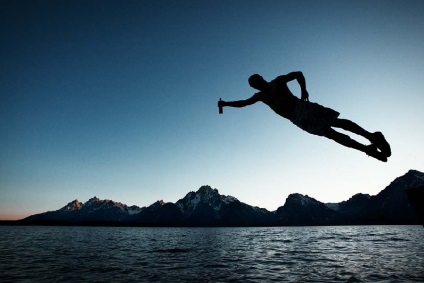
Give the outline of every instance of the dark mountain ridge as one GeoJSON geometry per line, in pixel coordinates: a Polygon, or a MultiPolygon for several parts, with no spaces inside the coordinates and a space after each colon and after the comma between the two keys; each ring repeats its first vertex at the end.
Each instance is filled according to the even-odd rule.
{"type": "Polygon", "coordinates": [[[61,225],[99,225],[174,226],[280,226],[303,225],[352,225],[375,224],[421,224],[407,198],[405,190],[424,186],[424,173],[415,170],[411,170],[404,175],[396,179],[377,195],[356,194],[346,201],[326,204],[308,196],[295,193],[288,196],[283,206],[272,212],[265,209],[246,204],[231,196],[220,195],[217,189],[213,189],[209,186],[203,186],[196,192],[189,192],[186,196],[175,203],[158,201],[147,207],[130,206],[110,200],[100,200],[96,196],[83,203],[77,200],[72,201],[60,209],[30,216],[18,222],[22,224],[61,225]]]}

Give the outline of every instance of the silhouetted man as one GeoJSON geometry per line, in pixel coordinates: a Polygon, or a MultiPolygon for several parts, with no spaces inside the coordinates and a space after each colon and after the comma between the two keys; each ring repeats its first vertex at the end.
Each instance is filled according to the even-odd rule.
{"type": "Polygon", "coordinates": [[[363,152],[381,161],[386,162],[391,153],[390,146],[381,132],[370,133],[352,121],[337,118],[341,114],[334,110],[309,101],[309,95],[306,89],[305,79],[302,72],[292,72],[286,75],[279,76],[268,83],[263,77],[257,74],[252,75],[249,79],[250,86],[258,90],[253,96],[245,100],[233,101],[219,101],[217,105],[221,108],[225,106],[236,107],[244,107],[260,101],[268,105],[274,112],[287,119],[302,129],[312,134],[329,138],[347,147],[353,148],[363,152]],[[371,145],[364,145],[352,139],[347,135],[341,133],[334,130],[333,127],[346,130],[364,137],[370,141],[371,145]],[[301,99],[294,96],[287,86],[287,82],[297,79],[301,89],[301,99]]]}

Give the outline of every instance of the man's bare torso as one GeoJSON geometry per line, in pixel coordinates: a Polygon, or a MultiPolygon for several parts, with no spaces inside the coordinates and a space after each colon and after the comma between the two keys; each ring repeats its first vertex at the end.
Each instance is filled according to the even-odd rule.
{"type": "Polygon", "coordinates": [[[259,100],[266,104],[278,114],[283,117],[289,119],[293,117],[295,108],[297,103],[299,99],[292,94],[285,81],[283,81],[277,77],[269,83],[269,90],[258,92],[256,95],[258,96],[259,100]]]}

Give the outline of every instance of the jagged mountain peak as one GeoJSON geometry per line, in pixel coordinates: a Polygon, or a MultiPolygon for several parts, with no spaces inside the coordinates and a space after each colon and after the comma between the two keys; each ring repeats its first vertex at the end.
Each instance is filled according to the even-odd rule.
{"type": "Polygon", "coordinates": [[[412,169],[410,170],[402,176],[396,178],[393,182],[396,182],[404,180],[402,179],[416,178],[424,181],[424,173],[417,170],[412,169]]]}
{"type": "Polygon", "coordinates": [[[201,200],[206,201],[204,202],[209,202],[212,200],[218,200],[227,203],[234,201],[238,201],[238,199],[232,196],[226,195],[221,195],[217,189],[214,189],[207,185],[199,188],[199,190],[194,194],[200,195],[201,200]]]}
{"type": "Polygon", "coordinates": [[[299,193],[293,193],[295,194],[290,194],[287,198],[286,203],[290,203],[290,202],[294,203],[298,203],[302,205],[307,205],[315,203],[319,203],[316,199],[312,198],[307,195],[303,195],[299,193]]]}
{"type": "Polygon", "coordinates": [[[198,194],[205,195],[219,195],[219,193],[217,189],[213,189],[213,188],[207,185],[203,186],[202,185],[196,193],[198,194]]]}
{"type": "Polygon", "coordinates": [[[386,192],[384,191],[398,190],[402,190],[404,189],[418,187],[424,185],[424,173],[416,170],[410,169],[407,173],[402,176],[398,177],[387,186],[380,194],[386,192]]]}
{"type": "Polygon", "coordinates": [[[78,199],[73,200],[75,201],[70,202],[65,206],[61,209],[59,210],[66,211],[70,211],[79,210],[83,205],[82,203],[78,201],[78,199]]]}
{"type": "Polygon", "coordinates": [[[159,200],[157,201],[148,207],[149,209],[153,209],[154,210],[158,209],[166,203],[162,200],[159,200]]]}
{"type": "Polygon", "coordinates": [[[185,214],[189,214],[197,208],[199,204],[210,207],[217,211],[221,208],[222,205],[228,204],[235,201],[239,201],[234,197],[230,196],[220,195],[218,190],[211,187],[207,185],[201,186],[197,192],[190,191],[184,198],[177,201],[176,205],[180,208],[181,212],[185,214]]]}
{"type": "Polygon", "coordinates": [[[359,200],[368,199],[372,196],[368,194],[358,193],[354,195],[347,200],[350,201],[354,201],[359,200]]]}
{"type": "Polygon", "coordinates": [[[126,205],[121,203],[122,202],[118,202],[108,199],[104,199],[102,200],[95,196],[91,198],[86,202],[82,205],[86,207],[94,205],[99,205],[97,204],[103,205],[105,204],[111,206],[122,208],[126,207],[126,205]]]}
{"type": "Polygon", "coordinates": [[[100,199],[95,196],[91,198],[85,203],[84,202],[84,206],[88,206],[101,201],[100,200],[100,199]]]}
{"type": "Polygon", "coordinates": [[[424,177],[424,173],[414,169],[410,169],[407,173],[407,174],[411,174],[416,176],[419,177],[424,177]]]}

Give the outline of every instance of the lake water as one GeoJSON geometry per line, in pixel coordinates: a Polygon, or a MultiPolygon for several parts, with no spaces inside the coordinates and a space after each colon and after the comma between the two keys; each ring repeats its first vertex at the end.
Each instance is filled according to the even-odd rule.
{"type": "Polygon", "coordinates": [[[0,282],[219,282],[401,282],[424,282],[424,230],[422,226],[354,226],[332,227],[284,227],[262,228],[170,228],[74,227],[40,227],[0,226],[0,282]]]}

